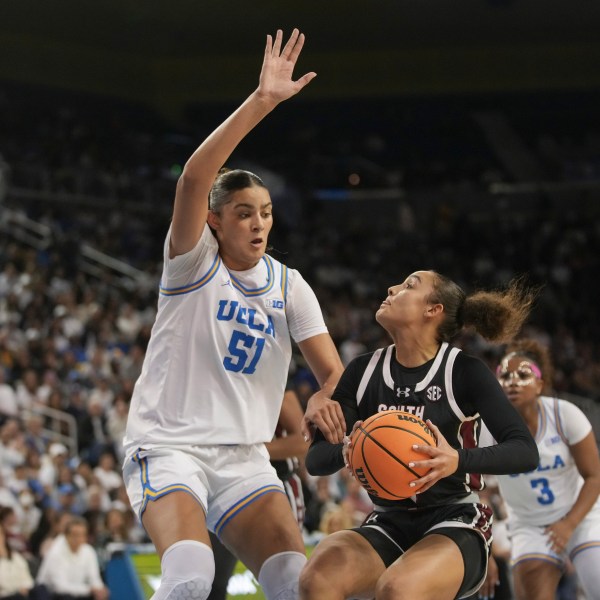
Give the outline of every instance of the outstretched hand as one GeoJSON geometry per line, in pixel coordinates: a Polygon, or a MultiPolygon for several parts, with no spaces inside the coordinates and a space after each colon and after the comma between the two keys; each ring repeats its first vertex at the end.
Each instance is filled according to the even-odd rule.
{"type": "Polygon", "coordinates": [[[278,29],[274,41],[271,35],[267,35],[267,40],[257,94],[261,97],[276,104],[286,100],[300,91],[317,75],[313,72],[309,72],[295,81],[292,79],[293,71],[305,41],[305,36],[295,28],[282,50],[283,31],[278,29]]]}

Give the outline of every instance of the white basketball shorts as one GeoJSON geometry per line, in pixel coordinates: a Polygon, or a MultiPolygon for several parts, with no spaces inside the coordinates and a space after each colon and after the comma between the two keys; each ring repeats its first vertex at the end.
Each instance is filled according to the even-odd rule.
{"type": "Polygon", "coordinates": [[[132,507],[140,519],[148,503],[175,491],[183,491],[192,495],[205,511],[208,528],[219,536],[221,531],[234,516],[264,494],[272,492],[284,493],[283,486],[269,460],[269,456],[264,444],[238,446],[187,446],[140,449],[132,456],[125,459],[123,473],[127,491],[132,507]]]}

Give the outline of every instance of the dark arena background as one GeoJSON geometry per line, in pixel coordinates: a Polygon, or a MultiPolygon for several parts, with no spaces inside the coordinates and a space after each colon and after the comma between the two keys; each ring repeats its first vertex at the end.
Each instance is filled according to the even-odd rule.
{"type": "MultiPolygon", "coordinates": [[[[555,363],[555,393],[583,408],[600,438],[600,7],[591,0],[445,0],[301,1],[296,7],[281,1],[230,2],[102,0],[4,0],[0,6],[0,505],[15,548],[24,555],[34,578],[46,549],[71,514],[84,516],[112,600],[149,598],[160,580],[160,561],[131,510],[121,481],[122,439],[132,389],[139,372],[155,313],[164,237],[169,224],[176,181],[186,160],[203,138],[256,87],[266,34],[298,27],[308,38],[295,75],[314,70],[319,75],[301,95],[279,107],[243,141],[227,165],[252,169],[265,179],[274,201],[273,256],[301,271],[318,295],[331,333],[344,361],[390,342],[373,317],[390,284],[419,268],[437,269],[467,289],[500,287],[519,274],[543,288],[523,333],[549,346],[555,363]]],[[[314,513],[321,500],[314,479],[305,476],[307,515],[304,530],[308,552],[324,534],[314,513]]],[[[229,585],[229,598],[264,598],[255,579],[240,563],[229,585]]],[[[502,350],[474,335],[462,335],[457,344],[494,366],[502,350]]],[[[313,391],[315,382],[298,352],[289,376],[303,403],[313,391]]],[[[331,481],[329,503],[345,503],[341,484],[331,481]]],[[[566,581],[562,598],[583,598],[574,580],[566,581]]]]}

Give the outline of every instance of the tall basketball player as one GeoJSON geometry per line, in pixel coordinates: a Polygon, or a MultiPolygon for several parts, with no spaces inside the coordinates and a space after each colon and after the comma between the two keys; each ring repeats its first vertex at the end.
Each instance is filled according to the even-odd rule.
{"type": "Polygon", "coordinates": [[[157,315],[141,374],[134,389],[125,438],[124,478],[130,500],[161,557],[162,578],[153,600],[194,598],[207,599],[215,571],[208,530],[214,532],[256,576],[269,600],[297,598],[298,576],[306,560],[302,537],[281,482],[270,462],[265,443],[273,440],[291,359],[291,338],[295,340],[325,395],[334,389],[343,367],[323,318],[316,296],[301,275],[266,254],[268,236],[273,224],[271,196],[259,176],[239,170],[218,173],[242,139],[280,103],[299,93],[316,75],[311,72],[294,81],[292,73],[304,43],[304,35],[295,29],[284,46],[280,30],[274,39],[268,35],[257,89],[199,146],[186,163],[176,189],[172,222],[164,246],[164,262],[157,315]]]}

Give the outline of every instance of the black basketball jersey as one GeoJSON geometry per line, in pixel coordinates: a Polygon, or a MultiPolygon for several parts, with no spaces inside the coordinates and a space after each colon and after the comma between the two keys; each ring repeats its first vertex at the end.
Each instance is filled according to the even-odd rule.
{"type": "MultiPolygon", "coordinates": [[[[356,420],[364,420],[373,414],[392,409],[403,410],[435,424],[449,444],[459,452],[459,468],[454,474],[439,481],[427,491],[405,500],[387,501],[371,496],[374,503],[412,509],[460,501],[484,486],[480,473],[512,473],[515,467],[520,471],[534,468],[537,463],[537,447],[522,419],[508,401],[503,391],[488,367],[478,359],[464,354],[459,348],[443,343],[433,359],[418,367],[408,368],[397,362],[393,345],[356,358],[348,365],[332,397],[342,405],[349,434],[356,420]],[[483,418],[490,431],[493,427],[503,439],[503,448],[477,448],[483,418]]],[[[318,431],[306,459],[307,470],[314,474],[329,474],[343,467],[341,445],[330,445],[318,431]]]]}

